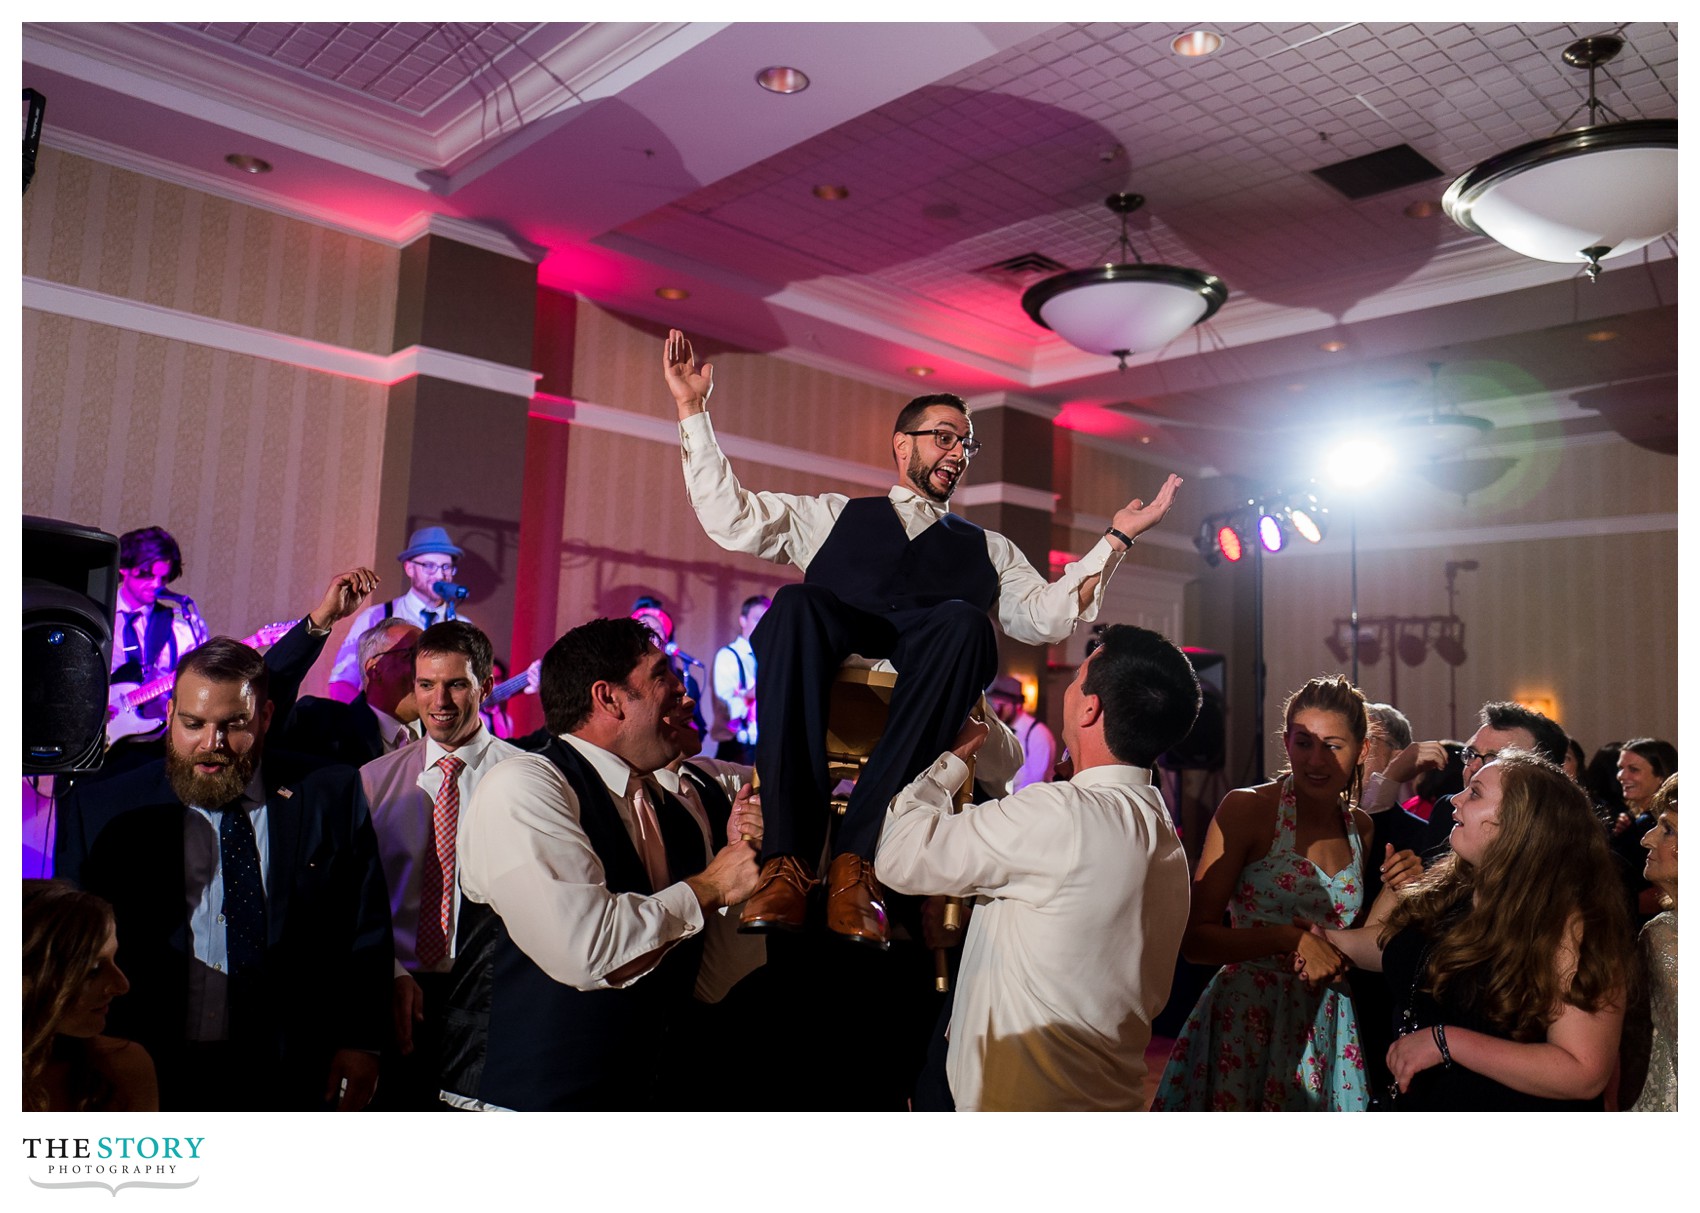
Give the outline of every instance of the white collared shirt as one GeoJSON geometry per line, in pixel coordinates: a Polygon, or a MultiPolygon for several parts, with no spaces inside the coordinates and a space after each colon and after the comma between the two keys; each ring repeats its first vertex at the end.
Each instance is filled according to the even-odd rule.
{"type": "MultiPolygon", "coordinates": [[[[716,441],[707,412],[680,421],[681,449],[688,495],[706,533],[721,547],[806,569],[828,536],[849,497],[839,494],[808,496],[744,490],[716,441]]],[[[985,530],[987,550],[1000,582],[995,614],[1005,634],[1024,643],[1045,644],[1063,641],[1079,622],[1096,619],[1108,579],[1123,556],[1103,537],[1083,557],[1067,565],[1057,581],[1048,583],[1013,543],[995,531],[985,530]],[[1079,608],[1078,589],[1087,577],[1103,573],[1085,610],[1079,608]]],[[[888,493],[908,537],[914,539],[947,512],[946,507],[897,484],[888,493]]]]}
{"type": "MultiPolygon", "coordinates": [[[[627,985],[653,970],[668,947],[703,930],[705,920],[695,893],[681,880],[650,895],[610,892],[602,863],[580,823],[577,796],[559,769],[544,756],[524,753],[497,764],[483,779],[461,819],[457,845],[463,895],[492,907],[501,917],[514,943],[552,979],[578,989],[604,989],[627,985]],[[649,960],[640,974],[625,973],[617,984],[610,977],[640,958],[649,960]]],[[[635,846],[639,835],[628,793],[635,776],[622,758],[569,734],[562,739],[589,762],[605,786],[635,846]]]]}
{"type": "MultiPolygon", "coordinates": [[[[369,805],[390,898],[395,949],[395,975],[419,969],[416,950],[421,898],[421,881],[427,855],[432,846],[432,820],[436,798],[444,780],[437,763],[450,752],[428,737],[411,742],[361,767],[360,776],[369,805]]],[[[473,794],[485,775],[498,763],[524,753],[518,747],[494,737],[481,723],[475,736],[452,752],[466,764],[459,773],[459,821],[469,813],[473,794]]],[[[446,971],[452,966],[462,898],[457,878],[448,932],[448,951],[435,970],[446,971]]]]}
{"type": "Polygon", "coordinates": [[[946,1074],[960,1110],[1138,1110],[1144,1107],[1145,1056],[1153,1019],[1166,1003],[1190,904],[1188,862],[1149,770],[1120,764],[1088,768],[1066,783],[1036,783],[1011,796],[949,813],[952,795],[967,774],[962,761],[947,752],[895,797],[887,813],[875,860],[877,878],[892,892],[970,896],[976,900],[968,923],[949,1033],[946,1074]]]}
{"type": "MultiPolygon", "coordinates": [[[[225,1040],[228,1035],[228,1009],[227,1002],[228,956],[227,928],[223,911],[224,889],[219,833],[224,810],[189,805],[185,817],[185,888],[195,964],[191,966],[187,1039],[203,1041],[225,1040]]],[[[262,891],[270,890],[268,812],[264,786],[257,768],[241,796],[256,838],[262,891]]]]}

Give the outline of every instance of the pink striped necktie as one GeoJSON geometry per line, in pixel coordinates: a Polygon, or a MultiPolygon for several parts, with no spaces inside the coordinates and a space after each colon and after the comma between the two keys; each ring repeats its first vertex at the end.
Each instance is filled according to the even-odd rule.
{"type": "Polygon", "coordinates": [[[430,969],[440,963],[448,953],[449,931],[454,900],[455,842],[460,802],[458,777],[466,762],[455,755],[446,755],[434,765],[443,772],[443,780],[434,802],[432,818],[432,848],[427,851],[422,869],[420,907],[416,953],[420,968],[430,969]]]}

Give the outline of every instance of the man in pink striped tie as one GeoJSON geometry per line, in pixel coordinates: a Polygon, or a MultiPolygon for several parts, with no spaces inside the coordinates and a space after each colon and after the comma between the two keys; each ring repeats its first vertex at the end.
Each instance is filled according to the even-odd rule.
{"type": "Polygon", "coordinates": [[[462,917],[455,840],[460,817],[480,779],[496,764],[523,751],[493,736],[484,726],[479,708],[492,686],[492,647],[485,633],[462,619],[434,624],[418,637],[414,661],[414,694],[425,736],[361,767],[390,895],[395,944],[394,1015],[395,1047],[384,1059],[384,1077],[375,1107],[396,1110],[440,1110],[438,1077],[442,1021],[462,917]]]}

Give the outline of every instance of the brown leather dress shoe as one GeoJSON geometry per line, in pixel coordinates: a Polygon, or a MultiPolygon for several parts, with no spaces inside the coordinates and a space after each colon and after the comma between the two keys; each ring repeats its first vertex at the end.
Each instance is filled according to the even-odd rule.
{"type": "Polygon", "coordinates": [[[872,863],[854,854],[846,853],[833,858],[828,875],[827,927],[832,931],[848,938],[884,949],[889,946],[888,920],[883,901],[883,891],[875,878],[872,863]]]}
{"type": "Polygon", "coordinates": [[[773,930],[800,931],[804,926],[808,891],[816,883],[799,860],[791,856],[776,856],[763,863],[755,891],[742,908],[738,930],[742,933],[761,933],[773,930]]]}

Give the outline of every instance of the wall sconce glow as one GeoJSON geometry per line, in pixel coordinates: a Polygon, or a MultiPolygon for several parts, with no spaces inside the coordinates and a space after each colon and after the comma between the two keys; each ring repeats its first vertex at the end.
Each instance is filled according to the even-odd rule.
{"type": "Polygon", "coordinates": [[[1586,340],[1590,342],[1597,343],[1609,342],[1615,339],[1618,335],[1615,331],[1603,329],[1593,331],[1586,334],[1586,340]]]}
{"type": "Polygon", "coordinates": [[[800,92],[807,88],[810,82],[806,74],[795,68],[782,66],[775,66],[764,69],[754,78],[762,88],[775,93],[784,94],[792,94],[800,92]]]}
{"type": "Polygon", "coordinates": [[[1344,441],[1326,457],[1326,470],[1329,477],[1337,486],[1344,488],[1359,488],[1373,482],[1388,471],[1393,461],[1392,452],[1385,443],[1374,439],[1355,438],[1344,441]]]}
{"type": "Polygon", "coordinates": [[[1413,202],[1406,207],[1403,212],[1406,217],[1413,219],[1422,219],[1431,217],[1442,212],[1443,208],[1439,201],[1432,199],[1423,199],[1413,202]]]}
{"type": "Polygon", "coordinates": [[[225,162],[239,171],[250,174],[261,174],[271,172],[273,167],[269,162],[259,157],[245,154],[234,153],[224,156],[225,162]]]}
{"type": "Polygon", "coordinates": [[[655,290],[656,296],[666,301],[681,301],[690,298],[690,292],[684,288],[672,287],[662,287],[655,290]]]}
{"type": "Polygon", "coordinates": [[[838,185],[821,184],[813,187],[812,192],[815,197],[822,200],[833,201],[842,200],[848,197],[850,192],[846,186],[838,185]]]}
{"type": "Polygon", "coordinates": [[[1346,344],[1343,340],[1335,339],[1330,339],[1319,343],[1318,348],[1324,352],[1331,353],[1335,353],[1340,352],[1346,349],[1346,344]]]}
{"type": "Polygon", "coordinates": [[[1174,38],[1170,44],[1172,52],[1183,57],[1202,57],[1213,53],[1221,47],[1223,40],[1219,34],[1203,30],[1196,30],[1184,33],[1174,38]]]}

